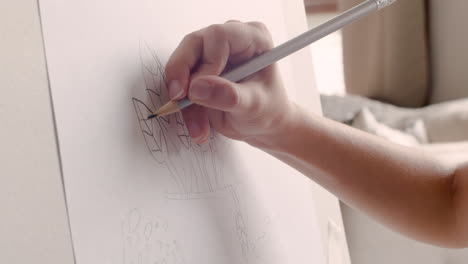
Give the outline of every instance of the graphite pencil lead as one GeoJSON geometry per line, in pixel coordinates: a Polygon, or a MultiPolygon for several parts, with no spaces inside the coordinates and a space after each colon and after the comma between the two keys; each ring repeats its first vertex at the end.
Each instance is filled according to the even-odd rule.
{"type": "Polygon", "coordinates": [[[158,115],[156,114],[152,114],[148,116],[147,119],[152,119],[158,117],[158,115]]]}

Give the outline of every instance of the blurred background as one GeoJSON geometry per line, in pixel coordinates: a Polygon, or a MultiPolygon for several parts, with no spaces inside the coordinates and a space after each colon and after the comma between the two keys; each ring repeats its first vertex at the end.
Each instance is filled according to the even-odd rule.
{"type": "MultiPolygon", "coordinates": [[[[333,33],[329,36],[311,45],[311,49],[313,54],[313,61],[317,85],[320,93],[330,95],[345,95],[342,47],[342,31],[338,31],[333,33]]],[[[304,0],[307,14],[307,20],[309,28],[313,28],[337,15],[338,15],[338,0],[304,0]]]]}
{"type": "MultiPolygon", "coordinates": [[[[381,12],[364,19],[311,45],[317,87],[321,94],[322,108],[325,116],[396,143],[425,150],[448,162],[459,163],[468,161],[468,75],[466,70],[468,62],[468,20],[465,15],[468,10],[468,1],[462,0],[441,1],[437,0],[401,0],[381,12]]],[[[380,225],[361,213],[341,204],[352,264],[391,264],[396,263],[457,264],[468,263],[468,250],[451,250],[434,247],[410,240],[380,225]]],[[[364,0],[304,0],[308,23],[311,28],[358,4],[364,0]]]]}

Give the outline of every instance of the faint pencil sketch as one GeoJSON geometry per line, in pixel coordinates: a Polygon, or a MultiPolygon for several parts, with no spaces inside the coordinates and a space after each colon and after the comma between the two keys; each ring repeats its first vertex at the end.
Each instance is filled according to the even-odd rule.
{"type": "Polygon", "coordinates": [[[250,238],[236,189],[223,173],[221,156],[219,152],[220,143],[217,134],[212,130],[210,139],[206,144],[200,145],[192,142],[180,113],[176,113],[168,116],[150,119],[146,117],[168,101],[167,84],[164,71],[164,67],[155,52],[148,44],[140,42],[140,50],[141,70],[144,78],[147,97],[141,99],[133,98],[133,103],[142,133],[149,151],[156,162],[166,167],[177,189],[168,191],[167,199],[176,200],[209,199],[215,197],[230,197],[235,208],[233,214],[236,231],[245,263],[253,263],[252,259],[257,257],[255,242],[264,239],[266,234],[259,238],[250,238]]]}
{"type": "Polygon", "coordinates": [[[168,224],[163,218],[149,218],[143,215],[139,209],[135,208],[124,214],[121,224],[122,248],[122,264],[185,264],[184,255],[177,241],[171,237],[168,224]]]}

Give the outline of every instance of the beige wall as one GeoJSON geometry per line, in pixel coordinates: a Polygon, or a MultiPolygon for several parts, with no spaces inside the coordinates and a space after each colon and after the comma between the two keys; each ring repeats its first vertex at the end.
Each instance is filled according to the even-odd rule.
{"type": "Polygon", "coordinates": [[[0,263],[16,264],[29,263],[66,264],[73,263],[73,256],[62,184],[54,130],[54,126],[43,50],[37,4],[37,0],[24,0],[22,1],[0,1],[0,162],[0,263]]]}
{"type": "MultiPolygon", "coordinates": [[[[416,107],[428,103],[435,103],[468,96],[468,76],[467,72],[468,56],[468,20],[466,16],[468,8],[468,1],[460,0],[441,1],[437,0],[415,0],[411,1],[400,1],[379,13],[364,19],[343,29],[345,74],[347,90],[352,93],[358,94],[387,101],[398,105],[416,107]],[[429,22],[429,33],[425,34],[426,18],[425,4],[428,6],[429,22]]],[[[342,10],[349,8],[365,0],[340,0],[340,6],[342,10]]]]}
{"type": "Polygon", "coordinates": [[[439,102],[462,97],[468,97],[468,1],[464,0],[430,0],[431,7],[430,11],[431,17],[431,34],[432,56],[433,87],[432,102],[439,102]]]}

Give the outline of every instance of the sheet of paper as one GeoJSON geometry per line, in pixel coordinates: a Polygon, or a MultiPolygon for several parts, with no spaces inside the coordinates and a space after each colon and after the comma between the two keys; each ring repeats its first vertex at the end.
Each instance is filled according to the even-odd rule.
{"type": "MultiPolygon", "coordinates": [[[[183,1],[139,0],[99,1],[91,0],[69,1],[40,0],[41,13],[49,76],[52,93],[74,249],[77,263],[96,264],[113,263],[130,264],[237,263],[324,263],[319,231],[316,222],[309,180],[270,156],[245,144],[231,141],[219,135],[212,136],[209,144],[199,146],[190,141],[180,115],[174,115],[164,119],[145,120],[146,115],[167,101],[163,64],[185,34],[213,23],[222,23],[229,19],[264,21],[271,30],[276,44],[283,42],[287,36],[280,0],[245,0],[235,1],[213,0],[183,1]]],[[[291,84],[291,67],[286,59],[281,65],[286,83],[291,84]]]]}

